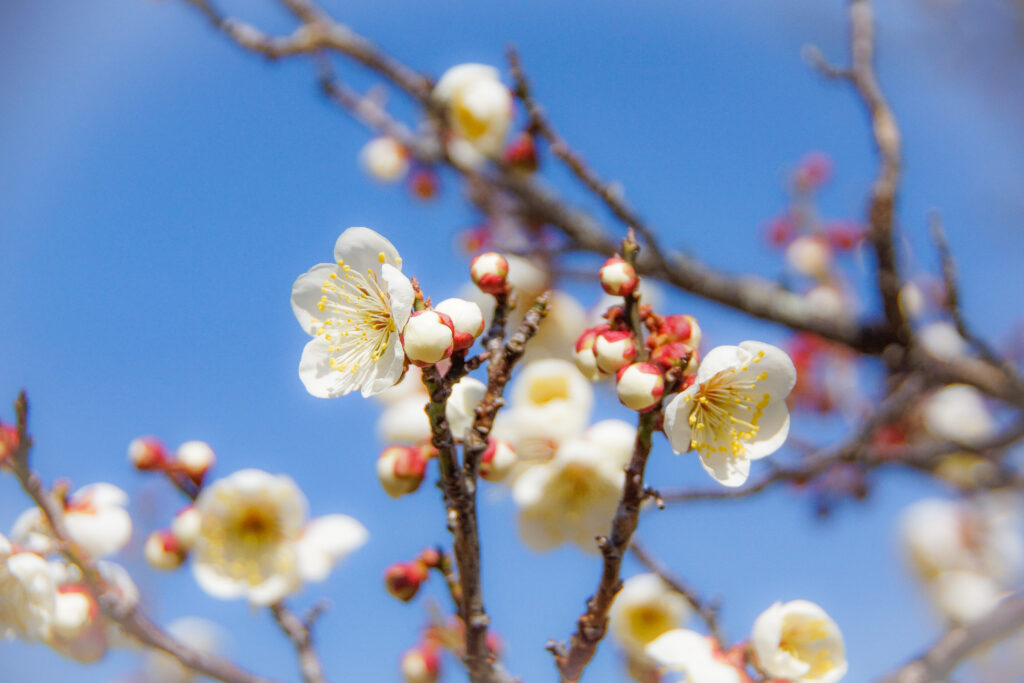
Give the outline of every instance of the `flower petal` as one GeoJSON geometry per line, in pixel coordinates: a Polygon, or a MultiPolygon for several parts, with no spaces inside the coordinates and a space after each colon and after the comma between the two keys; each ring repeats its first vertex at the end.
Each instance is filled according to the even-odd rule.
{"type": "Polygon", "coordinates": [[[400,271],[400,262],[396,268],[389,263],[381,265],[381,276],[385,283],[390,301],[391,312],[395,322],[396,329],[401,330],[407,322],[412,310],[415,296],[411,281],[400,271]]]}
{"type": "Polygon", "coordinates": [[[334,251],[336,261],[341,261],[362,273],[368,270],[377,273],[381,273],[381,265],[386,263],[400,268],[401,260],[397,250],[390,241],[378,233],[366,227],[353,227],[344,231],[337,240],[334,251]]]}
{"type": "Polygon", "coordinates": [[[343,514],[332,514],[312,520],[306,527],[301,537],[295,546],[301,578],[305,581],[323,581],[337,562],[366,543],[369,533],[362,524],[353,518],[343,514]]]}
{"type": "Polygon", "coordinates": [[[332,273],[337,273],[338,269],[336,265],[323,263],[314,266],[308,271],[297,278],[292,287],[291,304],[293,312],[302,328],[311,336],[316,334],[317,326],[313,323],[314,319],[323,319],[323,315],[319,309],[319,304],[324,293],[322,288],[325,282],[329,280],[332,273]]]}
{"type": "Polygon", "coordinates": [[[762,380],[758,380],[755,391],[759,394],[769,394],[773,400],[782,400],[791,392],[796,382],[796,369],[790,357],[781,349],[772,345],[756,341],[743,341],[739,347],[751,355],[750,367],[767,376],[762,380]]]}
{"type": "Polygon", "coordinates": [[[299,367],[299,375],[308,392],[314,396],[321,398],[332,398],[345,395],[358,388],[357,375],[349,372],[340,372],[331,368],[330,361],[329,343],[321,337],[316,337],[308,342],[304,347],[299,367]]]}
{"type": "Polygon", "coordinates": [[[751,354],[741,347],[725,345],[713,348],[701,361],[696,378],[696,384],[703,384],[721,372],[740,367],[750,360],[751,354]]]}
{"type": "Polygon", "coordinates": [[[789,411],[784,400],[780,400],[768,404],[764,409],[757,424],[758,428],[757,434],[746,443],[746,457],[753,460],[763,458],[777,451],[784,443],[788,435],[790,423],[789,411]]]}
{"type": "Polygon", "coordinates": [[[699,460],[703,468],[718,482],[729,487],[736,487],[742,485],[748,479],[750,468],[750,460],[745,457],[736,457],[728,453],[709,451],[700,455],[699,460]]]}
{"type": "Polygon", "coordinates": [[[675,453],[680,454],[689,451],[692,438],[692,433],[689,422],[689,417],[692,410],[692,397],[697,391],[696,383],[674,398],[666,405],[664,419],[664,431],[675,453]]]}

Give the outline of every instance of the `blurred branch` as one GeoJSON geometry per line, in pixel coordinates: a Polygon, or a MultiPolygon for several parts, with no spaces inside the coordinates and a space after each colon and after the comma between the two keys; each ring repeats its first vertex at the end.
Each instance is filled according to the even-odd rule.
{"type": "Polygon", "coordinates": [[[891,673],[879,679],[879,683],[928,683],[945,680],[962,661],[972,654],[1010,636],[1024,627],[1024,594],[1017,592],[1003,599],[986,615],[968,624],[950,629],[920,656],[891,673]]]}
{"type": "Polygon", "coordinates": [[[298,653],[301,674],[305,683],[327,683],[322,667],[313,644],[312,631],[313,624],[319,612],[312,613],[306,620],[300,618],[286,607],[283,601],[269,606],[275,620],[281,629],[292,642],[298,653]]]}
{"type": "Polygon", "coordinates": [[[161,651],[172,657],[185,667],[225,683],[273,683],[268,679],[251,674],[225,659],[198,651],[173,637],[161,629],[142,613],[134,602],[127,601],[104,580],[93,560],[74,542],[65,524],[63,508],[57,500],[46,491],[39,477],[30,467],[30,455],[32,440],[28,432],[28,403],[26,394],[22,392],[16,402],[17,429],[20,440],[17,450],[8,457],[4,464],[17,478],[22,488],[44,515],[61,552],[68,561],[79,569],[85,587],[98,604],[104,616],[117,624],[128,634],[144,646],[161,651]]]}
{"type": "Polygon", "coordinates": [[[634,536],[630,545],[630,549],[638,560],[650,571],[656,574],[669,586],[676,592],[683,596],[694,611],[698,613],[722,649],[726,649],[727,645],[718,623],[718,606],[712,602],[705,602],[695,590],[688,586],[656,557],[650,554],[640,542],[638,538],[634,536]]]}

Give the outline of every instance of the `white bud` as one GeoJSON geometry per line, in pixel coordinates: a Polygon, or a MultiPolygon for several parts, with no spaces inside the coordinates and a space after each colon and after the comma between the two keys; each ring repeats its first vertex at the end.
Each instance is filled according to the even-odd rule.
{"type": "Polygon", "coordinates": [[[408,173],[409,163],[408,151],[398,141],[391,137],[383,136],[369,141],[363,148],[360,154],[360,161],[364,169],[375,179],[384,182],[393,182],[401,180],[408,173]]]}
{"type": "Polygon", "coordinates": [[[402,332],[401,339],[406,356],[416,365],[425,366],[439,362],[450,356],[453,350],[454,338],[454,327],[451,320],[446,314],[430,310],[416,311],[411,315],[402,332]]]}
{"type": "Polygon", "coordinates": [[[631,333],[624,331],[606,331],[599,334],[594,341],[594,352],[596,364],[599,370],[606,374],[614,374],[621,368],[632,362],[636,355],[636,349],[631,333]]]}
{"type": "Polygon", "coordinates": [[[486,450],[482,456],[479,468],[479,474],[485,480],[493,482],[499,482],[505,479],[514,467],[518,459],[515,450],[507,442],[495,439],[491,439],[486,450]]]}
{"type": "Polygon", "coordinates": [[[452,321],[455,333],[455,350],[469,348],[477,337],[483,333],[485,325],[483,313],[478,305],[474,302],[458,298],[449,298],[439,303],[434,309],[449,316],[452,321]]]}
{"type": "Polygon", "coordinates": [[[172,570],[178,568],[185,561],[186,553],[173,533],[168,530],[158,530],[150,534],[144,546],[144,554],[147,561],[152,567],[162,570],[172,570]]]}
{"type": "Polygon", "coordinates": [[[651,363],[642,362],[632,364],[621,369],[618,374],[616,388],[619,399],[627,407],[633,410],[644,412],[656,405],[664,393],[664,381],[658,367],[651,363]]]}
{"type": "Polygon", "coordinates": [[[425,476],[426,460],[419,449],[405,446],[392,446],[384,449],[379,456],[377,463],[377,473],[382,486],[388,495],[395,498],[414,492],[418,489],[425,476]]]}
{"type": "Polygon", "coordinates": [[[436,683],[439,677],[439,659],[434,649],[426,646],[422,646],[408,650],[403,654],[400,665],[402,675],[405,683],[436,683]]]}
{"type": "Polygon", "coordinates": [[[501,254],[494,252],[488,252],[475,256],[470,265],[470,273],[472,281],[483,291],[490,294],[498,294],[506,291],[509,271],[509,263],[501,254]]]}
{"type": "Polygon", "coordinates": [[[601,286],[607,294],[615,296],[625,296],[631,294],[640,282],[635,270],[631,265],[621,258],[616,256],[608,259],[602,267],[599,274],[601,286]]]}
{"type": "Polygon", "coordinates": [[[786,258],[791,267],[799,273],[808,276],[820,277],[827,273],[832,261],[832,253],[827,243],[823,240],[815,237],[801,236],[791,242],[786,251],[786,258]]]}
{"type": "Polygon", "coordinates": [[[201,516],[194,506],[188,506],[177,514],[172,521],[171,526],[171,531],[178,542],[185,550],[190,549],[195,543],[198,540],[201,528],[201,516]]]}
{"type": "Polygon", "coordinates": [[[215,464],[216,459],[214,451],[206,442],[194,440],[181,444],[176,452],[177,461],[187,474],[194,476],[202,476],[215,464]]]}

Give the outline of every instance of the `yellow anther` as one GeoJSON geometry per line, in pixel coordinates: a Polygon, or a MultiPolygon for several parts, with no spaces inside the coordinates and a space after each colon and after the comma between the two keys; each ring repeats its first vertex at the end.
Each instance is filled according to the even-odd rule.
{"type": "Polygon", "coordinates": [[[378,257],[378,261],[382,264],[386,262],[386,257],[384,252],[379,252],[378,257]]]}

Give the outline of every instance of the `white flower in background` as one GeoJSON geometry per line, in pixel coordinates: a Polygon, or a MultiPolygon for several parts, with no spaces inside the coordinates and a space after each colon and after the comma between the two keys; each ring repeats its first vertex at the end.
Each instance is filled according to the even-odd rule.
{"type": "Polygon", "coordinates": [[[511,444],[522,459],[531,460],[549,458],[562,441],[578,436],[586,425],[593,403],[593,390],[591,384],[571,362],[555,359],[528,362],[514,381],[509,394],[509,406],[498,414],[493,432],[494,436],[511,444]]]}
{"type": "Polygon", "coordinates": [[[178,463],[186,473],[195,479],[201,479],[213,466],[216,462],[216,454],[210,445],[204,441],[192,440],[184,443],[179,446],[175,454],[178,463]]]}
{"type": "Polygon", "coordinates": [[[56,601],[56,586],[45,559],[33,552],[15,552],[9,541],[0,534],[0,638],[17,638],[27,641],[45,641],[50,637],[56,601]]]}
{"type": "Polygon", "coordinates": [[[606,458],[621,469],[629,463],[635,449],[636,426],[619,419],[609,419],[597,422],[588,427],[581,435],[581,439],[599,448],[606,458]]]}
{"type": "Polygon", "coordinates": [[[532,467],[519,476],[514,485],[513,498],[519,510],[519,527],[522,538],[529,547],[538,551],[548,550],[568,542],[573,542],[589,552],[596,553],[598,549],[594,539],[609,532],[611,521],[615,513],[624,483],[624,475],[618,452],[585,439],[576,439],[563,444],[550,462],[532,467]]]}
{"type": "Polygon", "coordinates": [[[966,623],[986,614],[1014,584],[1024,566],[1024,540],[1021,536],[1021,522],[1017,505],[1013,498],[991,494],[968,501],[954,501],[927,499],[914,503],[904,512],[901,524],[901,534],[910,564],[924,584],[927,596],[944,616],[955,623],[966,623]]]}
{"type": "Polygon", "coordinates": [[[376,426],[377,438],[384,443],[418,444],[431,439],[431,431],[429,419],[425,411],[425,407],[429,399],[425,396],[411,396],[388,406],[378,419],[376,426]]]}
{"type": "Polygon", "coordinates": [[[501,83],[499,71],[488,65],[469,63],[452,67],[442,75],[434,90],[434,97],[447,107],[449,122],[457,138],[466,142],[478,153],[490,157],[496,156],[501,152],[512,117],[512,97],[507,87],[501,83]]]}
{"type": "Polygon", "coordinates": [[[298,374],[310,394],[323,398],[338,397],[358,389],[365,396],[377,394],[393,386],[402,375],[405,357],[398,336],[410,316],[414,295],[410,280],[401,273],[401,259],[393,245],[378,233],[363,227],[347,229],[338,239],[334,251],[336,263],[316,265],[296,280],[293,286],[291,300],[293,312],[303,329],[314,338],[304,347],[298,374]]]}
{"type": "Polygon", "coordinates": [[[657,574],[647,573],[628,578],[616,597],[609,613],[609,626],[614,637],[623,648],[636,655],[642,655],[646,646],[669,630],[677,628],[690,612],[689,605],[684,597],[672,589],[657,574]]]}
{"type": "MultiPolygon", "coordinates": [[[[72,539],[94,558],[110,556],[120,551],[130,541],[132,530],[132,520],[125,507],[128,503],[128,496],[122,489],[107,483],[97,483],[82,487],[69,497],[65,506],[65,524],[72,539]]],[[[27,549],[43,554],[55,552],[56,545],[48,523],[39,508],[30,508],[19,516],[12,529],[12,540],[27,549]]]]}
{"type": "Polygon", "coordinates": [[[424,405],[429,399],[427,392],[422,383],[422,372],[420,368],[410,365],[406,370],[405,374],[397,384],[373,396],[375,399],[388,406],[408,398],[416,396],[422,398],[424,405]]]}
{"type": "Polygon", "coordinates": [[[827,242],[822,238],[807,236],[801,236],[792,241],[786,250],[785,255],[787,261],[794,270],[803,275],[820,278],[826,276],[831,265],[832,259],[832,252],[827,242]]]}
{"type": "Polygon", "coordinates": [[[953,323],[946,321],[936,321],[925,326],[917,332],[917,339],[924,348],[935,357],[946,360],[954,359],[963,355],[967,352],[967,343],[959,333],[953,323]]]}
{"type": "Polygon", "coordinates": [[[949,441],[967,446],[979,444],[996,433],[997,426],[994,418],[986,406],[980,392],[972,386],[960,384],[954,384],[942,388],[926,399],[921,409],[922,422],[927,431],[937,439],[949,441]]]}
{"type": "Polygon", "coordinates": [[[51,637],[48,644],[60,654],[83,663],[95,662],[106,653],[108,645],[107,633],[109,626],[100,612],[99,606],[95,600],[82,586],[67,586],[61,588],[56,597],[55,608],[51,637]]]}
{"type": "Polygon", "coordinates": [[[740,486],[748,478],[751,460],[768,456],[782,446],[789,432],[789,415],[785,400],[795,384],[796,370],[790,357],[776,346],[747,340],[738,346],[722,346],[712,349],[700,363],[695,383],[674,398],[665,408],[665,431],[676,454],[696,449],[702,466],[714,479],[727,486],[740,486]]]}
{"type": "Polygon", "coordinates": [[[679,682],[694,683],[746,683],[749,679],[739,670],[720,657],[713,639],[690,630],[682,629],[673,629],[658,637],[645,648],[646,655],[660,667],[672,671],[682,672],[685,676],[679,682]]]}
{"type": "Polygon", "coordinates": [[[487,447],[481,457],[479,467],[479,476],[487,481],[496,482],[504,480],[512,471],[518,462],[517,455],[512,447],[504,441],[494,439],[490,439],[487,447]]]}
{"type": "Polygon", "coordinates": [[[476,416],[475,410],[485,396],[487,387],[483,382],[471,377],[463,377],[452,387],[451,394],[446,404],[445,413],[451,432],[456,439],[462,439],[466,433],[472,426],[476,416]]]}
{"type": "MultiPolygon", "coordinates": [[[[538,359],[553,358],[574,361],[575,356],[574,348],[577,338],[586,325],[587,314],[583,306],[572,296],[556,289],[551,295],[548,314],[544,319],[537,332],[527,346],[524,360],[528,362],[538,359]]],[[[518,324],[536,298],[531,298],[526,301],[514,322],[518,324]]]]}
{"type": "Polygon", "coordinates": [[[340,524],[334,515],[305,525],[307,503],[304,495],[289,477],[247,468],[214,482],[203,489],[194,505],[200,516],[200,534],[194,548],[194,574],[201,588],[214,597],[225,599],[245,597],[255,604],[268,605],[299,589],[304,580],[320,580],[326,573],[322,564],[329,559],[329,565],[342,554],[360,546],[366,540],[366,530],[357,522],[348,518],[340,524]]]}
{"type": "Polygon", "coordinates": [[[837,625],[821,607],[811,601],[795,600],[785,603],[777,602],[756,619],[752,629],[751,642],[758,668],[770,676],[803,683],[835,683],[845,675],[847,667],[843,637],[837,625]]]}
{"type": "MultiPolygon", "coordinates": [[[[195,617],[186,617],[175,620],[167,627],[167,631],[176,639],[203,654],[216,654],[224,650],[228,635],[221,627],[207,620],[195,617]]],[[[173,657],[152,649],[148,649],[142,667],[141,680],[147,683],[192,683],[199,680],[199,674],[185,667],[173,657]]]]}
{"type": "Polygon", "coordinates": [[[837,316],[846,312],[847,306],[842,294],[837,287],[826,284],[822,284],[815,287],[804,294],[804,301],[807,307],[820,315],[829,316],[837,316]]]}
{"type": "Polygon", "coordinates": [[[383,182],[395,182],[400,180],[407,174],[409,167],[409,154],[403,145],[394,138],[387,136],[380,136],[369,141],[360,152],[360,162],[365,171],[376,180],[383,182]]]}

